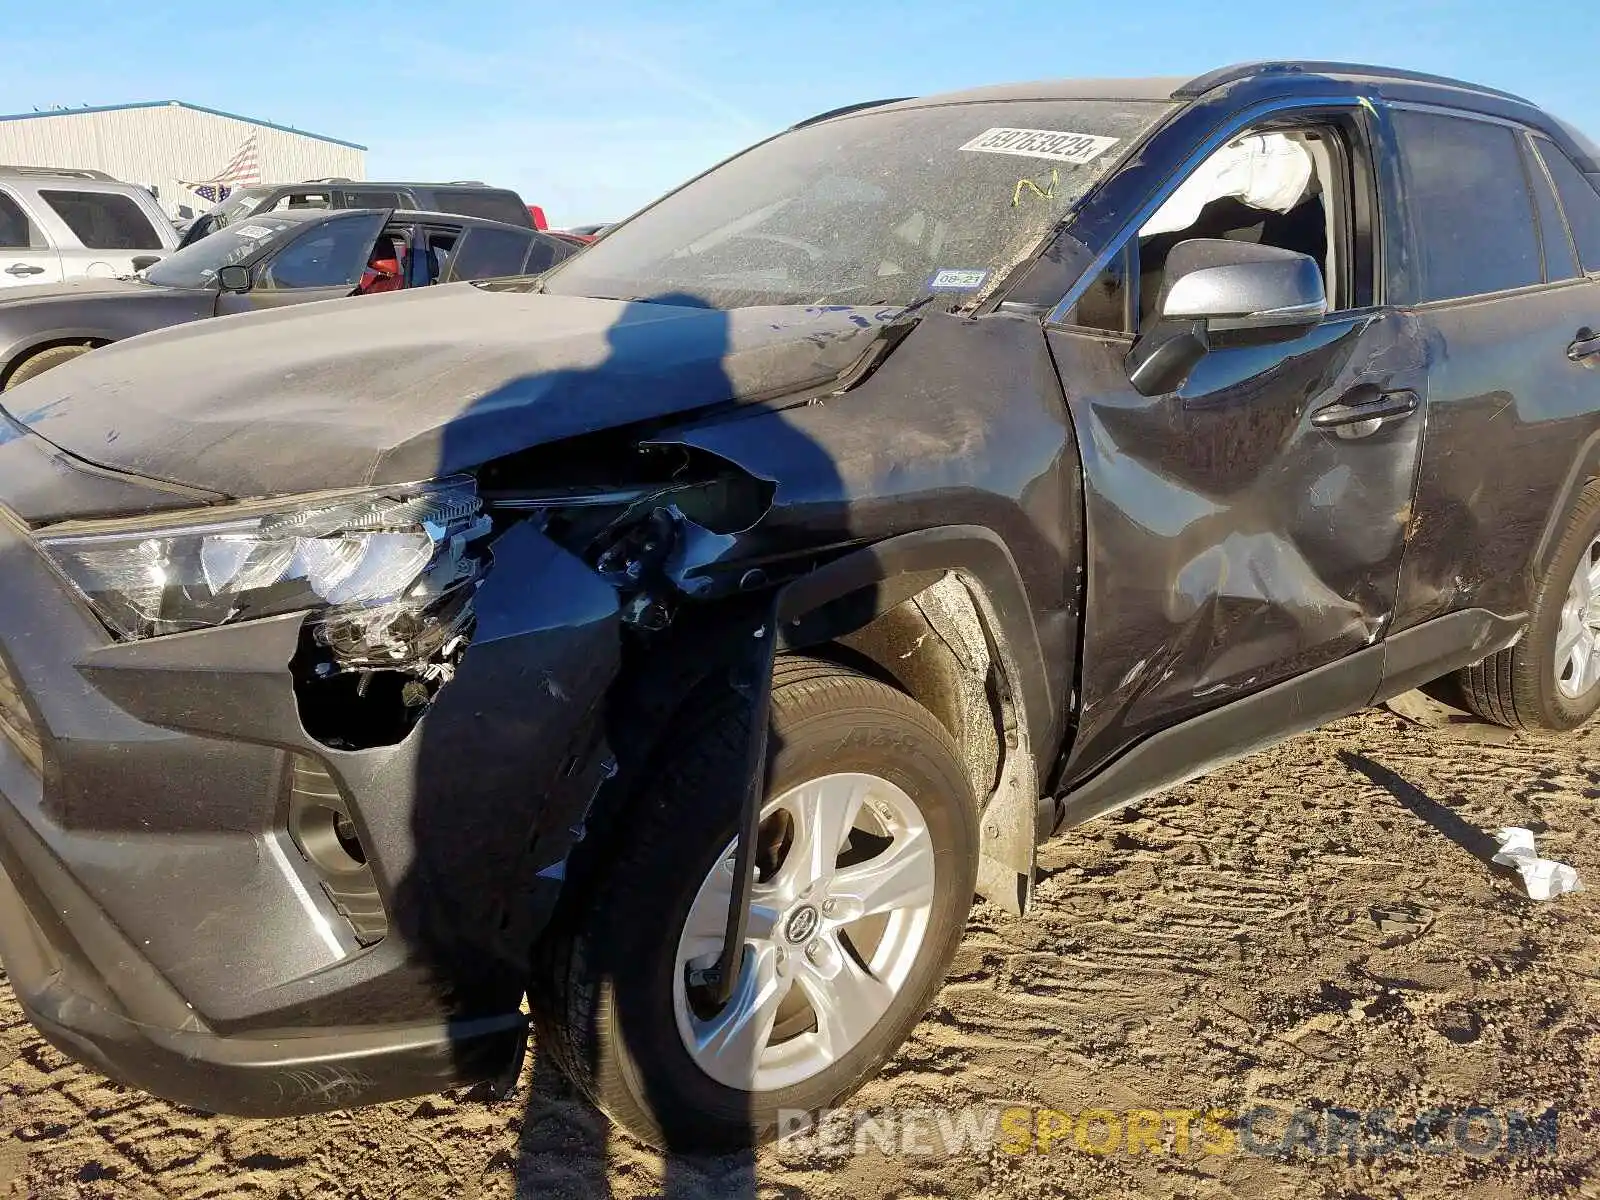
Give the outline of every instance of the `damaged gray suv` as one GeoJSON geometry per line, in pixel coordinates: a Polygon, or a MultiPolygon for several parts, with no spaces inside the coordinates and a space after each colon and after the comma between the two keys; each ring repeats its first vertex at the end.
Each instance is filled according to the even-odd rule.
{"type": "Polygon", "coordinates": [[[308,1112],[517,1077],[529,1033],[609,1114],[645,1141],[676,1148],[742,1145],[772,1134],[780,1111],[829,1107],[893,1055],[941,985],[975,893],[1018,913],[1029,906],[1039,841],[1274,741],[1435,680],[1487,719],[1537,732],[1575,729],[1600,702],[1600,151],[1525,100],[1471,85],[1371,67],[1307,63],[1235,67],[1199,79],[1046,83],[860,106],[807,121],[686,184],[544,277],[321,304],[181,327],[115,344],[7,392],[0,437],[0,956],[26,1013],[51,1042],[113,1077],[196,1107],[258,1116],[308,1112]]]}

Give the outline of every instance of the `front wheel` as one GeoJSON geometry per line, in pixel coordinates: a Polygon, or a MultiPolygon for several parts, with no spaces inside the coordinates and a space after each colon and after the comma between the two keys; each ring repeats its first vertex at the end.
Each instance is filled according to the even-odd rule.
{"type": "Polygon", "coordinates": [[[56,367],[88,353],[91,347],[87,345],[77,344],[51,347],[33,354],[17,366],[6,383],[4,390],[9,390],[56,367]]]}
{"type": "Polygon", "coordinates": [[[977,835],[973,792],[951,737],[926,709],[882,682],[815,660],[785,659],[775,674],[769,739],[772,787],[762,809],[746,943],[729,1002],[718,1005],[705,974],[720,952],[731,890],[739,789],[726,783],[743,775],[745,732],[736,704],[713,705],[687,728],[609,861],[580,874],[590,881],[583,895],[571,896],[546,946],[545,967],[532,990],[539,1042],[611,1117],[645,1142],[675,1150],[735,1149],[771,1137],[782,1109],[824,1109],[854,1090],[894,1052],[931,1002],[960,940],[975,886],[977,835]]]}

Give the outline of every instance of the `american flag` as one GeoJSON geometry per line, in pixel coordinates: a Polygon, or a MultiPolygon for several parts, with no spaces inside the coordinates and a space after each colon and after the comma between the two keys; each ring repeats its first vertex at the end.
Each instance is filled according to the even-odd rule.
{"type": "Polygon", "coordinates": [[[256,184],[260,182],[260,171],[256,135],[251,133],[221,172],[207,180],[199,181],[181,181],[184,186],[210,202],[215,203],[227,198],[235,186],[256,184]]]}

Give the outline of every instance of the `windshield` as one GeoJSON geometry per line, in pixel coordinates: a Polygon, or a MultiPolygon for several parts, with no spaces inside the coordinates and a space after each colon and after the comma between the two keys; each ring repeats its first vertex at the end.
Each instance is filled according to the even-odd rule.
{"type": "Polygon", "coordinates": [[[266,215],[259,215],[227,228],[218,230],[175,252],[144,270],[140,277],[148,282],[162,286],[192,288],[214,286],[217,273],[221,267],[254,259],[260,251],[286,240],[305,227],[305,221],[266,215]]]}
{"type": "Polygon", "coordinates": [[[219,229],[250,210],[272,190],[268,188],[247,188],[234,190],[225,200],[209,209],[205,215],[212,219],[212,229],[219,229]]]}
{"type": "Polygon", "coordinates": [[[933,293],[946,293],[960,306],[980,300],[1011,267],[1028,256],[1135,139],[1169,111],[1170,105],[1150,102],[1074,100],[969,103],[891,111],[869,111],[788,132],[734,159],[627,222],[546,277],[546,292],[627,299],[686,292],[720,308],[762,304],[910,304],[933,293]]]}

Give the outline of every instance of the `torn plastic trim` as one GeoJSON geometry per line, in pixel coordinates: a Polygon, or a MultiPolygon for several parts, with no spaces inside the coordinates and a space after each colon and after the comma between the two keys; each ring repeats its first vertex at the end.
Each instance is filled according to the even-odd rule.
{"type": "MultiPolygon", "coordinates": [[[[1010,552],[992,531],[978,526],[944,526],[895,536],[856,550],[787,583],[778,592],[780,642],[809,627],[808,618],[848,598],[891,588],[891,581],[928,572],[936,573],[910,598],[925,597],[936,588],[954,618],[966,610],[981,631],[982,651],[973,638],[949,630],[964,646],[972,662],[987,661],[1000,706],[1000,772],[993,791],[981,797],[984,832],[980,872],[984,895],[1013,911],[1021,911],[1030,900],[1038,845],[1052,831],[1056,816],[1055,799],[1043,793],[1035,746],[1052,744],[1059,721],[1043,671],[1024,671],[1019,664],[1040,659],[1038,640],[1010,552]]],[[[869,606],[863,606],[862,626],[874,619],[869,606]]],[[[819,629],[816,633],[836,636],[849,631],[819,629]]]]}
{"type": "MultiPolygon", "coordinates": [[[[493,514],[534,521],[541,532],[585,561],[601,578],[616,588],[623,602],[624,621],[635,627],[656,632],[670,624],[681,599],[705,599],[719,592],[720,582],[696,573],[700,567],[724,557],[737,543],[737,536],[756,526],[771,510],[777,487],[774,480],[761,478],[719,457],[680,445],[635,445],[635,461],[622,464],[640,473],[664,476],[630,485],[611,483],[555,489],[497,489],[486,497],[493,514]]],[[[760,571],[745,574],[747,591],[767,582],[760,571]]]]}
{"type": "Polygon", "coordinates": [[[1018,667],[996,624],[991,602],[974,579],[952,569],[911,599],[936,635],[952,651],[969,684],[961,699],[965,729],[960,739],[980,804],[978,893],[1015,915],[1022,916],[1031,902],[1038,845],[1046,831],[1038,765],[1025,724],[1019,717],[1016,693],[1012,685],[1018,667]],[[991,761],[975,763],[970,727],[981,722],[993,741],[991,761]]]}

